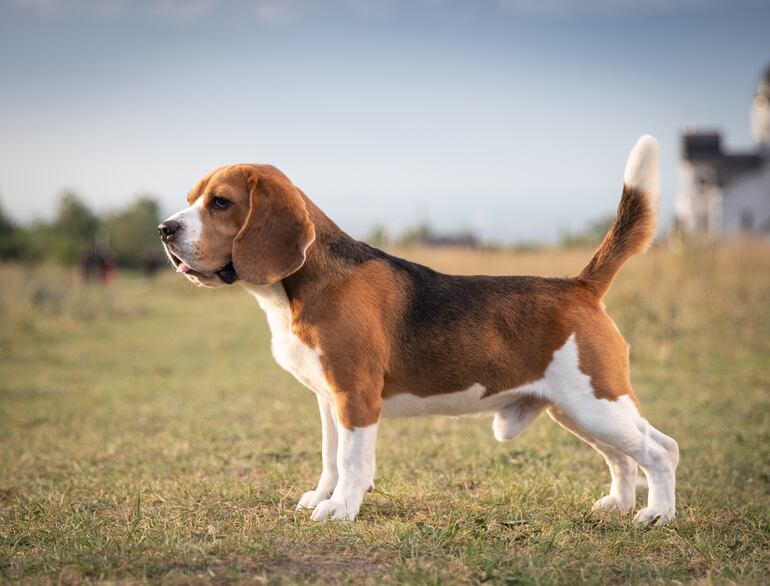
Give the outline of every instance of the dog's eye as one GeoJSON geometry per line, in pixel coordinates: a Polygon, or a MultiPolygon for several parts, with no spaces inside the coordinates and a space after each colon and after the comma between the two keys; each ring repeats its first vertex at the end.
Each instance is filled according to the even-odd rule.
{"type": "Polygon", "coordinates": [[[217,196],[211,199],[210,208],[218,210],[224,210],[230,207],[231,203],[228,199],[223,197],[217,196]]]}

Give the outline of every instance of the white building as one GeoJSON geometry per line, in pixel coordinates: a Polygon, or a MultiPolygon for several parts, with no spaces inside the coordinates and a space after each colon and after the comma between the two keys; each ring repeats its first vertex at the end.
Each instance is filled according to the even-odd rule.
{"type": "Polygon", "coordinates": [[[689,130],[683,134],[680,166],[681,184],[676,207],[677,225],[684,234],[714,239],[724,239],[740,236],[761,236],[770,239],[770,66],[759,83],[751,108],[752,133],[758,144],[754,151],[739,153],[728,153],[723,151],[720,133],[689,130]]]}

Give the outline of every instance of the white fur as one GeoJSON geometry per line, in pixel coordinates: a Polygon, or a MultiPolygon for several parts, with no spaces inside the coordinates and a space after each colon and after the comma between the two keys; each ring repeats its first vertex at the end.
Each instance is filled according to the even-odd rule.
{"type": "Polygon", "coordinates": [[[631,510],[636,485],[635,462],[641,467],[648,479],[648,505],[636,515],[635,521],[644,524],[655,522],[658,526],[670,522],[675,517],[675,471],[678,461],[678,447],[675,441],[654,428],[639,413],[634,403],[626,394],[613,401],[596,398],[588,376],[580,371],[577,345],[573,334],[562,348],[555,352],[553,361],[546,371],[547,399],[554,405],[549,411],[554,418],[605,455],[613,477],[609,498],[600,499],[594,506],[598,509],[612,505],[621,510],[631,510]]]}
{"type": "Polygon", "coordinates": [[[349,430],[339,425],[339,448],[337,458],[337,465],[339,472],[339,480],[330,499],[322,501],[317,504],[310,518],[317,521],[334,520],[354,520],[358,513],[365,494],[373,485],[375,470],[375,452],[378,423],[365,427],[359,427],[349,430]]]}
{"type": "Polygon", "coordinates": [[[334,406],[319,394],[317,397],[321,416],[322,436],[322,460],[323,470],[316,488],[303,494],[297,506],[297,510],[314,508],[321,502],[330,498],[337,484],[338,478],[337,456],[338,450],[338,427],[334,406]]]}
{"type": "Polygon", "coordinates": [[[509,440],[518,435],[538,416],[547,405],[547,401],[538,397],[530,396],[524,396],[512,401],[504,407],[495,413],[493,421],[493,433],[496,440],[501,441],[509,440]]]}
{"type": "Polygon", "coordinates": [[[180,230],[174,242],[174,250],[177,255],[195,268],[198,258],[198,248],[202,231],[201,208],[203,204],[204,197],[199,197],[192,205],[170,216],[166,221],[175,221],[180,223],[180,230]]]}
{"type": "Polygon", "coordinates": [[[388,397],[383,402],[382,417],[389,418],[435,415],[459,416],[494,412],[516,401],[517,397],[529,394],[540,394],[545,391],[542,380],[534,383],[486,396],[486,388],[480,384],[474,384],[466,390],[423,397],[407,393],[402,393],[388,397]]]}
{"type": "Polygon", "coordinates": [[[570,418],[554,407],[550,407],[548,412],[552,419],[596,449],[604,457],[610,471],[612,481],[609,494],[597,500],[593,505],[593,510],[609,510],[616,509],[622,513],[626,513],[633,509],[635,503],[636,495],[638,464],[633,459],[607,444],[598,441],[578,428],[570,418]]]}
{"type": "Polygon", "coordinates": [[[630,152],[624,172],[624,183],[628,186],[639,190],[649,197],[653,202],[657,202],[660,194],[659,181],[659,168],[660,148],[656,139],[649,135],[642,135],[630,152]]]}
{"type": "Polygon", "coordinates": [[[274,358],[279,365],[297,378],[297,380],[326,400],[333,403],[333,397],[321,365],[319,349],[306,346],[292,330],[291,323],[291,312],[287,296],[282,284],[279,282],[272,285],[260,286],[244,283],[244,287],[255,297],[261,308],[265,311],[272,336],[271,347],[274,358]]]}

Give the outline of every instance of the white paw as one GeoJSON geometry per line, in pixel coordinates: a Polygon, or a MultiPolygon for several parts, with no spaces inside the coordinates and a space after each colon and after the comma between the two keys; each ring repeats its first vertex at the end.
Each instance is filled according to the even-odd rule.
{"type": "Polygon", "coordinates": [[[319,503],[327,499],[331,496],[332,491],[326,491],[312,490],[304,493],[298,503],[296,509],[297,511],[314,509],[319,503]]]}
{"type": "Polygon", "coordinates": [[[646,507],[639,511],[634,518],[634,522],[641,525],[653,525],[659,527],[661,527],[670,523],[675,519],[675,510],[673,507],[669,508],[661,507],[646,507]]]}
{"type": "Polygon", "coordinates": [[[354,521],[359,510],[348,510],[345,502],[332,500],[331,499],[321,501],[316,506],[310,518],[315,521],[341,520],[354,521]]]}
{"type": "Polygon", "coordinates": [[[633,508],[633,503],[627,504],[622,502],[618,497],[611,495],[606,495],[595,502],[592,508],[593,511],[601,510],[606,511],[617,510],[621,513],[629,513],[633,508]]]}

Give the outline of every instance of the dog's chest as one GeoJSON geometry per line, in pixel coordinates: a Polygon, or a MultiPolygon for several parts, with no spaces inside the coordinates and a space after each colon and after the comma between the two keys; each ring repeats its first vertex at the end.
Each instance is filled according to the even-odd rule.
{"type": "Polygon", "coordinates": [[[273,285],[262,287],[246,286],[247,290],[256,298],[261,308],[265,311],[271,331],[271,347],[274,358],[279,365],[290,373],[301,383],[315,392],[331,399],[331,393],[321,365],[319,351],[304,344],[298,336],[292,331],[290,306],[282,285],[278,283],[273,285]]]}

